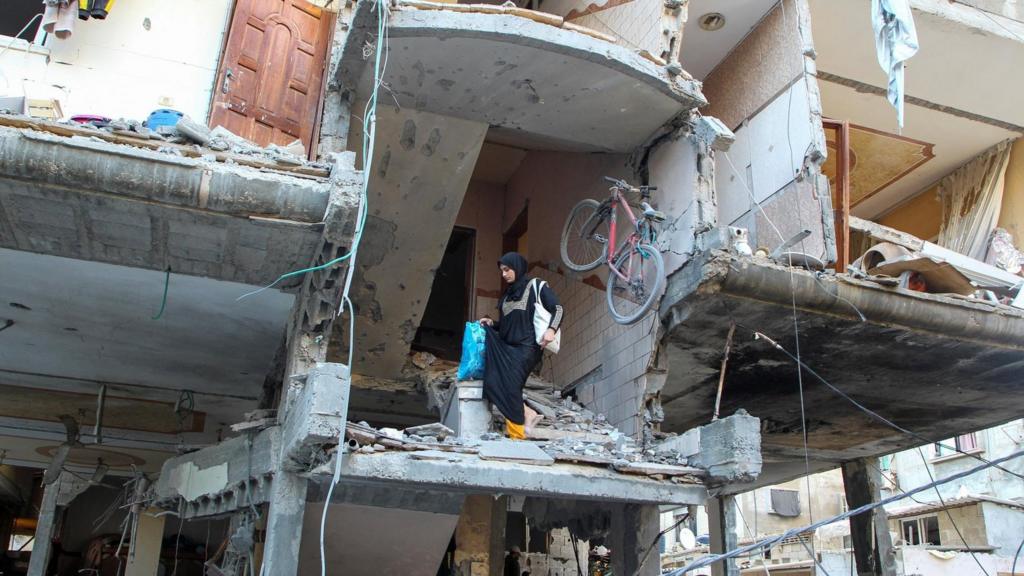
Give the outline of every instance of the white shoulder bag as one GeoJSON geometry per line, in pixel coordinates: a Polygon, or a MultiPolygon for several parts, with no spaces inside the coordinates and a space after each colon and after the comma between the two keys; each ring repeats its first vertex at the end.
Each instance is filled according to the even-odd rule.
{"type": "MultiPolygon", "coordinates": [[[[540,344],[544,334],[549,327],[552,319],[551,314],[542,304],[539,294],[546,282],[535,278],[531,283],[535,299],[533,320],[536,342],[540,344]]],[[[561,336],[561,329],[555,331],[555,339],[547,345],[545,349],[555,354],[559,353],[561,336]]]]}

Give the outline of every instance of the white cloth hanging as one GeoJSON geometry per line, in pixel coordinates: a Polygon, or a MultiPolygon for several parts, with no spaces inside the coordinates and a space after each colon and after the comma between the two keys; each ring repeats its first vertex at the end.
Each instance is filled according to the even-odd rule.
{"type": "Polygon", "coordinates": [[[918,51],[919,46],[909,0],[872,0],[871,12],[878,62],[888,77],[887,93],[889,102],[896,108],[898,125],[901,130],[904,124],[904,63],[918,51]]]}
{"type": "Polygon", "coordinates": [[[991,231],[997,226],[1001,209],[1006,171],[1010,153],[1010,141],[1005,141],[986,151],[940,181],[939,193],[942,204],[942,223],[938,239],[938,245],[982,261],[986,259],[991,231]]]}

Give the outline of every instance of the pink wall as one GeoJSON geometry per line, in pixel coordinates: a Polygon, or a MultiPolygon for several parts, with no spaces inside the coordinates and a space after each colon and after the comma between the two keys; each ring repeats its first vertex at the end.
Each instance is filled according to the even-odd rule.
{"type": "Polygon", "coordinates": [[[559,243],[564,222],[573,206],[584,198],[604,199],[608,193],[608,186],[602,176],[610,176],[632,180],[632,172],[626,165],[626,156],[618,155],[530,151],[509,180],[505,197],[502,231],[511,225],[528,201],[529,203],[528,221],[529,250],[528,261],[550,267],[561,267],[559,243]]]}
{"type": "Polygon", "coordinates": [[[502,239],[502,220],[505,191],[505,186],[477,181],[471,181],[456,220],[456,225],[476,230],[474,271],[475,275],[475,285],[473,289],[475,296],[475,310],[471,311],[473,317],[479,317],[485,314],[493,315],[503,286],[496,262],[501,257],[502,239]]]}

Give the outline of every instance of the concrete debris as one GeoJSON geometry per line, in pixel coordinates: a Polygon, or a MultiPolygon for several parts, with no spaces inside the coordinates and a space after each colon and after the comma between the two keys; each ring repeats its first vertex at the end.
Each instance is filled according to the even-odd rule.
{"type": "Polygon", "coordinates": [[[534,443],[528,442],[520,442],[499,440],[485,442],[481,444],[479,455],[480,459],[517,462],[519,463],[545,466],[554,464],[555,459],[534,443]]]}
{"type": "Polygon", "coordinates": [[[302,141],[296,141],[286,146],[273,145],[262,147],[239,136],[222,127],[210,128],[186,116],[181,118],[175,126],[162,125],[152,129],[133,119],[116,119],[101,127],[69,121],[57,122],[24,116],[0,114],[0,125],[45,132],[71,138],[80,137],[93,139],[97,141],[137,147],[176,156],[195,158],[229,164],[238,164],[266,170],[274,170],[316,177],[330,177],[330,166],[324,163],[308,161],[302,141]]]}
{"type": "Polygon", "coordinates": [[[212,138],[211,130],[205,125],[192,120],[189,116],[184,116],[177,121],[175,126],[176,133],[188,138],[201,145],[208,145],[212,138]]]}
{"type": "Polygon", "coordinates": [[[437,360],[436,356],[428,352],[417,352],[411,356],[411,362],[418,368],[425,370],[435,363],[437,360]]]}
{"type": "MultiPolygon", "coordinates": [[[[427,449],[455,452],[482,451],[481,446],[490,443],[535,447],[547,455],[546,461],[599,466],[614,469],[623,473],[645,475],[652,478],[682,482],[699,482],[705,474],[677,450],[667,447],[660,448],[646,447],[610,424],[603,414],[596,414],[562,395],[551,383],[531,375],[524,388],[524,402],[539,415],[540,419],[527,428],[527,441],[511,441],[495,430],[475,437],[455,437],[454,432],[438,423],[406,429],[401,438],[384,434],[387,429],[375,430],[365,423],[349,424],[347,433],[362,445],[376,440],[390,449],[412,450],[427,449]]],[[[431,408],[441,411],[447,403],[448,396],[456,391],[456,366],[426,353],[412,354],[406,372],[418,380],[427,393],[431,408]]]]}
{"type": "Polygon", "coordinates": [[[435,437],[442,440],[455,435],[454,431],[440,423],[433,423],[417,426],[405,429],[405,434],[411,436],[420,436],[435,437]]]}

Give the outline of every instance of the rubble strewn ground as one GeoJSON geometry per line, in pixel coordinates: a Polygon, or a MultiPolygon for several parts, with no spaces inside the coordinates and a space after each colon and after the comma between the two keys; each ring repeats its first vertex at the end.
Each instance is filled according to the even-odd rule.
{"type": "MultiPolygon", "coordinates": [[[[435,450],[479,455],[481,444],[496,441],[529,443],[538,447],[557,462],[609,467],[621,473],[641,475],[678,482],[699,482],[705,472],[689,465],[686,457],[673,450],[658,449],[655,445],[643,445],[608,423],[603,414],[596,414],[567,397],[562,397],[552,384],[531,375],[524,392],[525,404],[539,415],[539,420],[527,430],[527,441],[506,440],[501,432],[502,418],[493,408],[494,420],[492,431],[475,438],[457,437],[453,431],[438,422],[399,430],[392,428],[375,429],[366,422],[349,423],[346,433],[350,451],[366,454],[391,450],[422,451],[435,450]]],[[[408,372],[416,372],[428,395],[432,409],[439,411],[454,388],[457,367],[452,363],[437,359],[428,353],[419,352],[411,357],[408,372]]]]}

